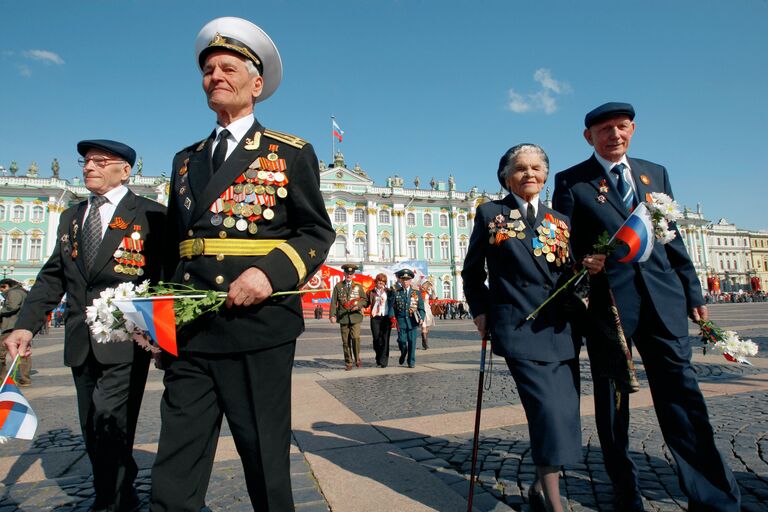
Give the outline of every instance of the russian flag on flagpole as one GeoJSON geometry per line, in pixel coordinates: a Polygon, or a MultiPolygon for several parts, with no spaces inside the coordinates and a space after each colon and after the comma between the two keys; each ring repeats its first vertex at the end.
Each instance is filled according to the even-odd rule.
{"type": "Polygon", "coordinates": [[[333,136],[340,142],[342,142],[344,131],[340,128],[335,119],[332,119],[333,132],[333,136]]]}
{"type": "Polygon", "coordinates": [[[633,211],[624,223],[614,235],[614,239],[624,242],[629,248],[628,254],[617,261],[624,263],[636,263],[646,261],[652,253],[654,241],[654,230],[650,213],[644,203],[640,203],[633,211]]]}
{"type": "Polygon", "coordinates": [[[122,313],[140,329],[144,331],[164,350],[175,356],[178,355],[176,336],[176,329],[173,297],[154,297],[150,298],[116,299],[112,302],[122,313]]]}
{"type": "Polygon", "coordinates": [[[38,423],[37,418],[29,403],[21,393],[12,376],[19,358],[18,354],[13,362],[7,375],[0,388],[0,441],[4,438],[13,438],[29,440],[33,439],[38,423]]]}

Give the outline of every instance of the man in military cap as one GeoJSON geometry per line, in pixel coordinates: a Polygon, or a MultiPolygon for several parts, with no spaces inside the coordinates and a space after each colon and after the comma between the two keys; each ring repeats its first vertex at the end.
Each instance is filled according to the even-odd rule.
{"type": "Polygon", "coordinates": [[[415,367],[416,342],[418,335],[418,328],[423,321],[425,314],[423,298],[418,288],[412,286],[412,281],[415,273],[409,269],[401,269],[395,273],[398,281],[394,288],[389,308],[389,315],[392,319],[393,326],[398,330],[398,344],[400,351],[399,365],[403,365],[406,360],[409,368],[415,367]]]}
{"type": "Polygon", "coordinates": [[[208,22],[197,35],[196,54],[208,107],[216,113],[217,123],[208,137],[180,151],[174,158],[169,197],[166,271],[170,280],[200,289],[227,292],[226,307],[178,330],[179,357],[166,359],[165,390],[161,404],[162,424],[157,455],[152,474],[152,510],[199,510],[204,502],[223,414],[227,419],[242,462],[248,490],[254,510],[293,510],[289,463],[291,377],[296,339],[304,329],[301,301],[297,294],[272,297],[272,293],[295,291],[322,263],[335,237],[319,188],[319,165],[311,145],[298,137],[264,128],[254,117],[254,105],[273,94],[281,80],[282,66],[277,49],[265,31],[245,19],[226,17],[208,22]]]}
{"type": "Polygon", "coordinates": [[[345,264],[341,266],[344,273],[344,279],[335,285],[333,289],[330,308],[330,323],[338,322],[340,327],[346,370],[351,370],[354,364],[358,367],[362,366],[360,351],[360,325],[363,319],[363,309],[368,305],[366,292],[362,285],[353,281],[353,277],[359,266],[353,264],[345,264]]]}
{"type": "MultiPolygon", "coordinates": [[[[664,440],[676,461],[680,487],[688,497],[690,510],[738,511],[740,496],[734,477],[716,447],[704,400],[691,364],[691,350],[686,314],[695,321],[708,316],[698,277],[679,233],[669,244],[655,244],[650,258],[643,263],[629,264],[607,258],[604,272],[591,278],[590,309],[611,307],[604,300],[609,286],[614,295],[625,336],[641,355],[664,440]]],[[[589,159],[556,175],[553,207],[571,218],[572,226],[571,244],[577,261],[591,252],[602,232],[615,233],[627,218],[632,209],[654,192],[672,195],[668,173],[664,167],[648,161],[628,157],[627,153],[635,128],[635,110],[631,104],[613,102],[600,105],[586,115],[583,135],[595,152],[589,159]]],[[[593,374],[596,423],[606,467],[614,487],[616,511],[643,510],[636,467],[629,454],[629,396],[626,392],[616,393],[609,379],[597,372],[593,363],[593,374]]],[[[605,339],[598,332],[585,332],[590,358],[595,360],[605,339]]]]}
{"type": "Polygon", "coordinates": [[[136,156],[135,150],[114,140],[82,140],[77,145],[85,186],[90,192],[89,199],[62,212],[52,255],[41,270],[19,314],[14,330],[5,342],[12,355],[30,356],[32,336],[41,329],[48,316],[66,293],[68,306],[64,345],[64,363],[72,368],[82,433],[93,470],[95,494],[94,510],[124,511],[138,509],[140,505],[133,486],[138,469],[132,454],[135,429],[149,365],[150,354],[132,342],[96,343],[85,321],[87,307],[107,288],[128,282],[156,281],[160,279],[165,209],[159,203],[136,195],[126,187],[136,156]]]}

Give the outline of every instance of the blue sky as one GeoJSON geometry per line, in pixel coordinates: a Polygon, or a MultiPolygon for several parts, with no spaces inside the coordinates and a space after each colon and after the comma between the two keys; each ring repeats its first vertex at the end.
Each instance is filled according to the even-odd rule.
{"type": "Polygon", "coordinates": [[[257,118],[268,127],[296,134],[312,142],[320,158],[331,161],[331,114],[346,132],[341,147],[349,167],[357,163],[380,184],[395,172],[410,182],[418,175],[424,183],[453,174],[459,189],[499,190],[495,175],[498,159],[513,144],[535,141],[549,153],[553,174],[588,157],[592,151],[582,137],[584,113],[607,100],[628,101],[635,105],[637,128],[629,154],[667,165],[677,200],[693,208],[700,202],[706,218],[716,221],[722,216],[746,229],[767,229],[768,166],[764,148],[768,142],[768,65],[767,0],[530,1],[372,0],[128,1],[0,1],[0,163],[7,168],[14,159],[23,171],[35,160],[47,177],[53,157],[59,158],[64,178],[78,175],[75,143],[84,138],[112,138],[131,144],[144,160],[144,174],[168,173],[174,152],[209,135],[216,118],[206,105],[193,53],[195,34],[211,18],[230,15],[248,18],[266,30],[277,44],[284,63],[284,81],[273,97],[256,107],[257,118]]]}

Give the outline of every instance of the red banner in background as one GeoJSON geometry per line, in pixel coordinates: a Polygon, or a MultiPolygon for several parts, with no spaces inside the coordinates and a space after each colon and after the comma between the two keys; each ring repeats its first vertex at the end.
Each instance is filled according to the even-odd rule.
{"type": "MultiPolygon", "coordinates": [[[[320,290],[326,289],[327,291],[310,292],[302,294],[303,309],[306,317],[313,317],[315,308],[320,305],[323,310],[323,317],[327,318],[327,314],[330,307],[330,299],[332,294],[332,290],[336,284],[343,280],[344,272],[339,268],[323,265],[302,288],[302,290],[311,290],[315,289],[320,290]]],[[[373,288],[375,282],[373,277],[365,274],[357,273],[353,275],[353,281],[361,284],[367,291],[373,288]]]]}

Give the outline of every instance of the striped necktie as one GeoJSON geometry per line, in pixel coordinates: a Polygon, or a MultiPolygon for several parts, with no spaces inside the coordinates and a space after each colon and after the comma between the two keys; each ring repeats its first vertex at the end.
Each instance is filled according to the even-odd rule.
{"type": "Polygon", "coordinates": [[[612,167],[611,172],[617,176],[617,189],[628,212],[631,212],[634,206],[634,193],[631,185],[625,176],[624,171],[626,167],[622,162],[612,167]]]}

